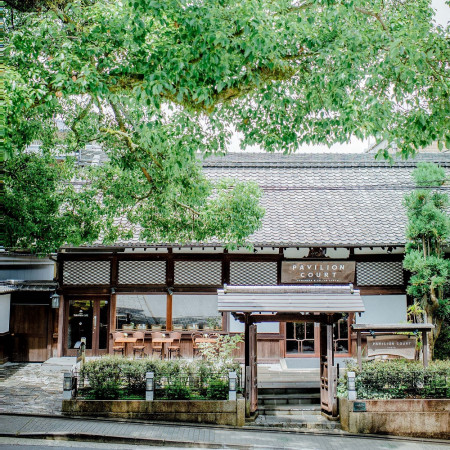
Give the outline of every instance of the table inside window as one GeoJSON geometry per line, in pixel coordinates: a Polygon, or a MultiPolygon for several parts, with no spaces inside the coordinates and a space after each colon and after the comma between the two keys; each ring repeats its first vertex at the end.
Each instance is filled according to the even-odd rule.
{"type": "Polygon", "coordinates": [[[122,337],[114,340],[114,344],[119,343],[124,343],[125,345],[125,355],[128,355],[128,344],[134,344],[137,342],[137,338],[133,337],[122,337]]]}
{"type": "Polygon", "coordinates": [[[168,337],[164,337],[162,338],[152,338],[152,345],[153,343],[157,344],[161,344],[162,346],[162,354],[165,359],[166,349],[166,344],[170,344],[175,340],[172,338],[168,337]]]}

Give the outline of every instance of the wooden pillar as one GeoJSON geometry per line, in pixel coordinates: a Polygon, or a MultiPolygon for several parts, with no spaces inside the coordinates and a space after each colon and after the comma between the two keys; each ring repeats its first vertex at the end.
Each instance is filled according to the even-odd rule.
{"type": "Polygon", "coordinates": [[[117,297],[117,293],[116,295],[115,293],[110,295],[109,320],[109,331],[108,348],[108,352],[111,353],[114,339],[113,334],[115,332],[116,328],[116,313],[117,297]]]}
{"type": "Polygon", "coordinates": [[[64,340],[65,326],[65,300],[63,294],[60,297],[60,302],[58,316],[58,329],[57,352],[57,357],[61,357],[64,356],[64,346],[65,338],[64,340]]]}
{"type": "Polygon", "coordinates": [[[428,367],[428,348],[427,335],[427,331],[423,330],[422,333],[422,342],[423,360],[423,364],[424,368],[428,367]]]}
{"type": "Polygon", "coordinates": [[[358,330],[357,333],[357,360],[358,366],[361,371],[362,368],[362,358],[361,339],[361,331],[358,330]]]}
{"type": "Polygon", "coordinates": [[[257,324],[252,324],[249,328],[249,335],[250,350],[249,348],[250,358],[250,413],[252,414],[256,412],[258,407],[258,401],[257,378],[257,324]]]}
{"type": "Polygon", "coordinates": [[[173,312],[172,314],[173,306],[173,295],[169,292],[168,291],[166,298],[166,330],[171,332],[172,328],[172,318],[173,312]]]}
{"type": "Polygon", "coordinates": [[[249,314],[247,313],[245,314],[244,329],[244,373],[245,379],[244,390],[244,394],[246,406],[246,416],[249,417],[250,415],[250,407],[251,385],[250,357],[250,327],[249,314]]]}

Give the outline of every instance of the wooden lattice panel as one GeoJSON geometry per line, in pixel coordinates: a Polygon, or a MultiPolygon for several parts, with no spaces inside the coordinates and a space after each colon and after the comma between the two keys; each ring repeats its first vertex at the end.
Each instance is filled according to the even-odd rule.
{"type": "Polygon", "coordinates": [[[81,260],[79,261],[64,261],[63,266],[63,285],[106,285],[110,283],[110,261],[85,261],[81,260]]]}
{"type": "Polygon", "coordinates": [[[275,261],[263,262],[246,262],[230,261],[230,285],[277,285],[277,264],[275,261]]]}
{"type": "Polygon", "coordinates": [[[201,285],[218,286],[222,285],[221,270],[222,265],[220,261],[174,261],[174,285],[201,285]]]}
{"type": "Polygon", "coordinates": [[[118,284],[165,284],[166,278],[166,261],[119,261],[118,276],[118,284]]]}
{"type": "Polygon", "coordinates": [[[404,283],[403,276],[403,266],[401,261],[396,262],[358,262],[356,266],[357,285],[360,286],[394,285],[401,285],[404,283]]]}

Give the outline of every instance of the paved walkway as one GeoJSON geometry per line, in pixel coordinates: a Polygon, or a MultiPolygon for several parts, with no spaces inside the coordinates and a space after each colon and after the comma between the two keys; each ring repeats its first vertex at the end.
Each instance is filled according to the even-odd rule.
{"type": "Polygon", "coordinates": [[[22,413],[50,415],[61,415],[61,406],[63,379],[63,373],[70,370],[75,363],[75,358],[53,358],[44,363],[7,363],[0,366],[0,413],[22,413]]]}
{"type": "Polygon", "coordinates": [[[383,439],[371,437],[303,434],[298,433],[192,425],[183,425],[110,421],[106,420],[38,417],[14,415],[0,415],[0,437],[10,437],[60,439],[103,442],[173,446],[181,446],[195,448],[227,448],[248,450],[253,449],[297,449],[358,450],[362,449],[428,450],[448,448],[448,443],[417,440],[383,439]]]}

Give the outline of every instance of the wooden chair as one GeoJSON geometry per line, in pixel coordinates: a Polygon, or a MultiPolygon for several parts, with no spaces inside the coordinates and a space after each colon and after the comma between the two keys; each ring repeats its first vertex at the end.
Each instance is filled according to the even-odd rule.
{"type": "Polygon", "coordinates": [[[163,356],[163,346],[162,342],[158,343],[154,343],[153,341],[155,338],[158,339],[162,338],[162,333],[160,332],[153,332],[151,333],[152,341],[152,357],[154,353],[159,353],[162,360],[163,356]]]}
{"type": "Polygon", "coordinates": [[[193,332],[191,335],[192,341],[193,355],[194,359],[197,353],[198,355],[199,351],[199,348],[197,343],[196,342],[196,338],[201,337],[202,337],[202,333],[198,331],[197,332],[193,332]]]}
{"type": "Polygon", "coordinates": [[[179,357],[180,357],[181,349],[181,332],[171,332],[170,334],[170,338],[173,339],[173,340],[168,348],[169,359],[171,359],[173,353],[179,357]]]}
{"type": "Polygon", "coordinates": [[[135,357],[136,353],[139,353],[141,357],[145,355],[144,351],[145,347],[144,341],[145,335],[145,333],[141,331],[135,331],[133,335],[137,340],[135,344],[133,346],[133,357],[135,357]]]}
{"type": "Polygon", "coordinates": [[[117,343],[115,339],[124,338],[124,333],[120,332],[115,332],[113,335],[114,342],[113,345],[113,354],[116,354],[116,352],[120,352],[122,355],[123,357],[125,354],[125,343],[117,343]]]}

